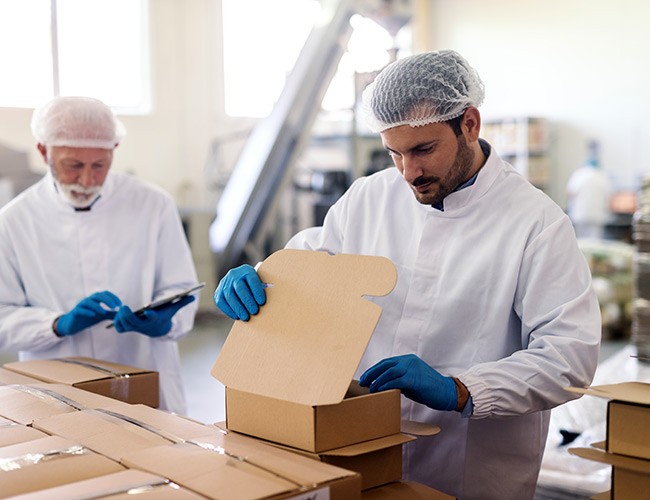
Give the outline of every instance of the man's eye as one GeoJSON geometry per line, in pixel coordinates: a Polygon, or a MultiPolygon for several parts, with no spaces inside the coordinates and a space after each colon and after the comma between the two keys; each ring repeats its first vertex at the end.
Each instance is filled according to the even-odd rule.
{"type": "Polygon", "coordinates": [[[433,147],[428,147],[424,148],[420,148],[416,150],[416,153],[419,154],[427,154],[433,151],[433,147]]]}

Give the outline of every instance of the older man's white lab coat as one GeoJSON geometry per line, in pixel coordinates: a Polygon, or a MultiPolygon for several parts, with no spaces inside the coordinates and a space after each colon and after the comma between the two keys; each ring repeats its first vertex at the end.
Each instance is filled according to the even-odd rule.
{"type": "Polygon", "coordinates": [[[100,196],[89,211],[75,211],[57,191],[50,173],[0,210],[0,350],[20,351],[20,360],[82,356],[160,371],[161,407],[184,414],[185,408],[177,341],[192,329],[198,301],[183,308],[173,317],[171,332],[157,339],[135,332],[119,333],[105,321],[71,336],[60,338],[51,330],[55,318],[70,311],[79,301],[95,292],[110,290],[133,309],[196,284],[197,276],[177,209],[170,196],[160,189],[134,177],[109,172],[100,196]]]}
{"type": "Polygon", "coordinates": [[[405,476],[465,500],[532,500],[546,438],[550,409],[575,397],[563,387],[589,385],[596,367],[600,340],[600,313],[586,261],[578,248],[571,223],[561,209],[492,151],[473,185],[449,195],[444,201],[444,212],[420,204],[395,167],[358,180],[330,210],[322,228],[310,228],[293,237],[286,247],[383,256],[392,260],[398,271],[398,284],[388,296],[370,299],[383,307],[383,313],[359,367],[357,376],[383,358],[413,352],[442,373],[459,377],[471,392],[474,408],[471,418],[463,418],[459,412],[439,412],[403,398],[403,419],[430,422],[442,428],[440,434],[405,445],[405,476]]]}

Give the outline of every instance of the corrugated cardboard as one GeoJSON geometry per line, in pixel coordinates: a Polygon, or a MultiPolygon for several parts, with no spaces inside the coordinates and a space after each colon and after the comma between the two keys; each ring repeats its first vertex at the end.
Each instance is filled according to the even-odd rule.
{"type": "Polygon", "coordinates": [[[4,368],[0,367],[0,385],[5,385],[20,384],[24,385],[42,382],[40,380],[20,374],[4,368]]]}
{"type": "MultiPolygon", "coordinates": [[[[214,500],[227,499],[253,500],[258,499],[305,498],[327,498],[333,500],[352,500],[360,498],[360,478],[358,474],[304,459],[311,464],[314,471],[318,467],[330,467],[331,474],[329,480],[318,482],[300,482],[295,480],[296,470],[288,471],[286,476],[277,473],[277,464],[267,464],[270,468],[259,466],[260,456],[256,457],[257,463],[250,460],[248,456],[236,455],[226,449],[208,450],[190,443],[182,443],[174,445],[148,449],[123,456],[123,463],[131,468],[136,468],[164,476],[187,488],[214,500]]],[[[249,452],[254,456],[256,451],[249,452]]]]}
{"type": "Polygon", "coordinates": [[[60,384],[49,384],[40,382],[40,384],[0,386],[0,416],[24,424],[31,424],[32,420],[60,414],[70,413],[89,408],[98,408],[120,404],[120,402],[110,398],[82,390],[71,386],[60,384]]]}
{"type": "Polygon", "coordinates": [[[164,478],[140,471],[134,470],[125,470],[123,471],[73,483],[13,497],[12,500],[88,500],[92,499],[113,500],[132,500],[136,498],[140,500],[205,500],[205,498],[175,484],[164,478]]]}
{"type": "MultiPolygon", "coordinates": [[[[36,439],[46,437],[49,435],[30,427],[0,417],[0,447],[2,447],[17,444],[36,439]]],[[[0,406],[2,403],[0,400],[0,406]]]]}
{"type": "MultiPolygon", "coordinates": [[[[440,428],[434,425],[409,421],[401,421],[402,433],[388,436],[344,447],[317,453],[309,452],[275,443],[263,441],[273,446],[316,460],[359,473],[362,477],[362,491],[395,481],[399,481],[402,477],[402,445],[417,438],[413,436],[431,436],[440,432],[440,428]],[[404,434],[405,430],[409,431],[410,435],[404,434]]],[[[224,421],[213,424],[225,432],[233,435],[233,431],[227,430],[224,421]]]]}
{"type": "Polygon", "coordinates": [[[68,438],[81,444],[116,461],[120,460],[125,453],[178,442],[177,438],[166,434],[158,433],[129,421],[118,415],[102,409],[80,411],[34,420],[33,427],[51,434],[68,438]]]}
{"type": "Polygon", "coordinates": [[[606,451],[594,448],[573,448],[568,451],[574,455],[591,460],[612,465],[611,486],[611,498],[618,500],[636,500],[650,498],[650,461],[606,452],[606,451]]]}
{"type": "Polygon", "coordinates": [[[5,498],[20,494],[52,487],[120,471],[125,469],[120,464],[80,446],[73,441],[54,436],[48,437],[10,446],[0,448],[0,462],[2,466],[0,470],[0,498],[5,498]]]}
{"type": "Polygon", "coordinates": [[[260,313],[246,322],[235,322],[212,370],[212,375],[226,385],[226,420],[229,429],[310,451],[319,452],[389,435],[399,433],[400,409],[400,394],[396,390],[375,394],[354,395],[348,392],[353,376],[381,314],[381,308],[363,297],[387,295],[396,283],[396,269],[387,258],[297,250],[280,250],[265,260],[257,271],[263,282],[274,285],[266,289],[267,302],[260,313]]]}
{"type": "Polygon", "coordinates": [[[122,401],[135,404],[141,403],[154,407],[159,407],[159,387],[158,372],[84,357],[70,357],[66,358],[45,360],[32,360],[5,364],[4,368],[45,382],[65,384],[122,401]]]}
{"type": "Polygon", "coordinates": [[[568,391],[610,399],[608,405],[606,450],[611,453],[616,453],[629,456],[650,459],[650,428],[648,424],[650,420],[650,384],[638,382],[628,382],[617,384],[596,386],[585,389],[577,388],[568,388],[568,391]]]}
{"type": "Polygon", "coordinates": [[[363,492],[361,500],[452,500],[456,500],[456,498],[416,482],[408,481],[399,481],[363,492]]]}

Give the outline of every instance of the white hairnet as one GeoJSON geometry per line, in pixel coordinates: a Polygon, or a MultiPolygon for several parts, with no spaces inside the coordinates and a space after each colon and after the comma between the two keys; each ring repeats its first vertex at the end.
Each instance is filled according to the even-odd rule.
{"type": "Polygon", "coordinates": [[[76,148],[90,148],[113,149],[125,136],[126,130],[109,107],[97,99],[86,97],[57,97],[34,111],[31,123],[32,132],[37,141],[46,147],[57,146],[64,146],[76,148]]]}
{"type": "Polygon", "coordinates": [[[459,116],[470,106],[478,107],[484,100],[484,86],[478,74],[461,55],[451,49],[414,55],[394,62],[387,66],[364,91],[362,96],[363,108],[368,125],[373,132],[379,132],[395,127],[407,124],[413,127],[450,120],[459,116]]]}

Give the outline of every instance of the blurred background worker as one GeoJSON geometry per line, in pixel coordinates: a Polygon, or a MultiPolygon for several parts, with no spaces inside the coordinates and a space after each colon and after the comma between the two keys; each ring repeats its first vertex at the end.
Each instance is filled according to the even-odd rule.
{"type": "Polygon", "coordinates": [[[598,145],[597,141],[593,140],[589,142],[587,159],[584,165],[572,173],[567,185],[567,212],[573,223],[578,238],[603,238],[605,226],[610,215],[609,204],[611,192],[611,185],[608,177],[600,167],[598,145]]]}
{"type": "Polygon", "coordinates": [[[160,372],[161,407],[184,414],[185,406],[176,341],[192,329],[196,308],[193,296],[162,309],[147,311],[144,316],[136,316],[131,310],[196,284],[197,278],[190,252],[176,207],[170,197],[159,188],[132,177],[110,171],[114,150],[123,138],[125,130],[110,108],[99,100],[83,97],[59,97],[33,113],[32,130],[38,149],[49,168],[44,178],[0,209],[0,350],[19,350],[21,360],[83,356],[160,372]],[[107,328],[109,321],[114,321],[114,328],[107,328]]]}
{"type": "MultiPolygon", "coordinates": [[[[483,84],[475,70],[456,51],[437,51],[407,57],[387,66],[362,94],[370,129],[381,134],[382,142],[396,166],[357,180],[329,211],[322,227],[309,228],[295,235],[286,246],[290,248],[388,257],[399,271],[397,285],[388,296],[371,299],[384,309],[356,374],[372,392],[398,388],[407,399],[402,404],[402,418],[439,425],[441,432],[434,440],[419,439],[405,445],[404,476],[464,500],[512,500],[533,499],[547,433],[550,409],[575,397],[563,388],[590,384],[597,364],[600,338],[600,313],[587,262],[579,249],[570,220],[556,204],[498,156],[489,143],[479,137],[481,118],[477,108],[484,98],[483,84]]],[[[246,265],[231,270],[221,281],[215,293],[216,304],[233,319],[247,320],[265,301],[265,293],[253,268],[246,265]]]]}

